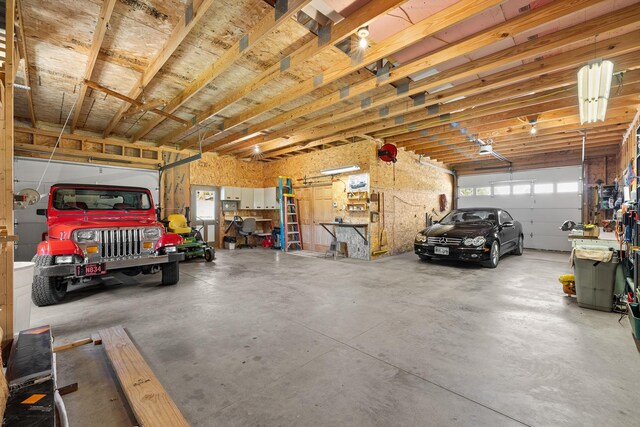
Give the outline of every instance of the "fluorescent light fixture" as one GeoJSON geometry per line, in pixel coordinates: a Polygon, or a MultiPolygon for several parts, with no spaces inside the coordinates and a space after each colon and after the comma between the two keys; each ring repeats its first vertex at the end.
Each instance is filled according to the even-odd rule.
{"type": "Polygon", "coordinates": [[[320,171],[321,174],[326,175],[333,175],[360,170],[360,169],[359,165],[349,165],[347,166],[343,166],[334,168],[324,169],[320,171]]]}
{"type": "Polygon", "coordinates": [[[587,64],[580,69],[577,76],[580,118],[581,124],[599,121],[604,121],[607,107],[613,73],[613,62],[600,60],[587,64]]]}

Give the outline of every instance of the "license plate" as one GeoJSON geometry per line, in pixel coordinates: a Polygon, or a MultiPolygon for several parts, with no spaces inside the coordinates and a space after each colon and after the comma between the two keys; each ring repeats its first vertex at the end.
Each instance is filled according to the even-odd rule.
{"type": "Polygon", "coordinates": [[[106,263],[97,263],[95,264],[80,265],[76,266],[76,276],[93,276],[106,274],[106,263]]]}
{"type": "Polygon", "coordinates": [[[434,253],[437,255],[449,255],[449,248],[447,247],[436,247],[438,246],[434,247],[434,253]]]}

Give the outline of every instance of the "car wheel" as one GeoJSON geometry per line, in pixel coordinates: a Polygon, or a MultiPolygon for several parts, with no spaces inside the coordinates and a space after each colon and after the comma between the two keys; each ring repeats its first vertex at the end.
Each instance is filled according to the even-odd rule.
{"type": "MultiPolygon", "coordinates": [[[[34,276],[32,287],[32,300],[35,305],[39,307],[56,304],[60,302],[65,298],[67,291],[67,279],[60,277],[34,276]]],[[[54,265],[54,256],[36,256],[33,260],[36,266],[47,266],[54,265]]]]}
{"type": "Polygon", "coordinates": [[[163,264],[161,268],[162,272],[162,276],[161,285],[175,285],[179,280],[179,261],[163,264]]]}
{"type": "Polygon", "coordinates": [[[489,260],[485,261],[482,265],[489,268],[495,268],[498,266],[500,255],[499,244],[496,240],[492,244],[489,255],[489,260]]]}
{"type": "Polygon", "coordinates": [[[513,252],[515,255],[520,256],[523,254],[524,248],[524,237],[521,235],[520,235],[516,249],[513,252]]]}
{"type": "Polygon", "coordinates": [[[419,255],[419,258],[423,261],[430,261],[431,259],[431,257],[427,255],[419,255]]]}

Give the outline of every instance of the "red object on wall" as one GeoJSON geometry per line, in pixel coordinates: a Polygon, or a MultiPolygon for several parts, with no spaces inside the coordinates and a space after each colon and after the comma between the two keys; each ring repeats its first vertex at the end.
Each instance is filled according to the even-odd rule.
{"type": "Polygon", "coordinates": [[[439,204],[440,212],[443,212],[447,210],[448,202],[445,194],[440,194],[439,197],[439,204]]]}
{"type": "Polygon", "coordinates": [[[395,145],[388,143],[390,144],[385,144],[378,150],[378,154],[379,158],[385,162],[391,162],[395,163],[397,160],[397,148],[395,145]]]}

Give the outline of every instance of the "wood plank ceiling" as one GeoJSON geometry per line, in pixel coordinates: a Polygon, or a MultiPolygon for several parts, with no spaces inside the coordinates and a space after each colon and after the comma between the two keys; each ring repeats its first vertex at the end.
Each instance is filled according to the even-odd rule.
{"type": "Polygon", "coordinates": [[[624,133],[640,105],[640,0],[369,0],[192,0],[18,0],[18,38],[22,61],[17,79],[31,90],[17,89],[15,114],[19,126],[52,129],[66,124],[75,132],[97,134],[140,144],[196,149],[257,161],[267,161],[364,139],[393,143],[462,172],[504,167],[508,163],[478,154],[478,139],[488,142],[515,167],[575,164],[579,160],[585,131],[588,156],[617,153],[624,133]],[[606,121],[582,126],[578,117],[576,71],[594,58],[612,59],[616,70],[606,121]],[[366,24],[370,31],[367,48],[359,48],[356,31],[366,24]]]}

